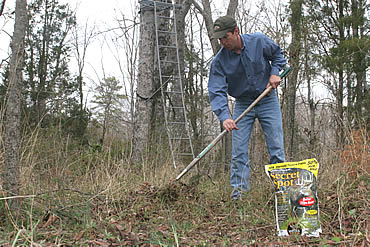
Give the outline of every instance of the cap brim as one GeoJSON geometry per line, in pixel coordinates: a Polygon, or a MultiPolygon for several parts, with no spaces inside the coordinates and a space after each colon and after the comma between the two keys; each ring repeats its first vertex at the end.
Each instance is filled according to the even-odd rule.
{"type": "Polygon", "coordinates": [[[228,30],[224,30],[222,31],[214,32],[212,36],[212,38],[217,39],[223,38],[227,33],[228,32],[230,31],[228,30]]]}

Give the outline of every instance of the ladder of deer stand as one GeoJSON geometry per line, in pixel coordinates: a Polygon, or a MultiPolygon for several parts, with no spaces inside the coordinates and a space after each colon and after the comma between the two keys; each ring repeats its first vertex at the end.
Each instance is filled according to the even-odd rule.
{"type": "Polygon", "coordinates": [[[158,68],[165,122],[173,164],[175,168],[178,160],[187,156],[192,159],[195,157],[189,127],[185,105],[183,86],[179,57],[179,52],[176,25],[176,8],[180,8],[181,5],[172,3],[153,1],[154,9],[157,60],[158,64],[158,68]]]}

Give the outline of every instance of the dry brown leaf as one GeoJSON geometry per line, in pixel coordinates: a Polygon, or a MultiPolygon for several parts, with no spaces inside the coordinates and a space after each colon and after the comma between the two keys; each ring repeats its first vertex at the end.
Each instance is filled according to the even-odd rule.
{"type": "Polygon", "coordinates": [[[167,231],[169,229],[168,226],[165,225],[161,225],[157,228],[161,231],[167,231]]]}
{"type": "Polygon", "coordinates": [[[81,231],[77,234],[76,235],[73,239],[75,241],[79,241],[83,236],[85,232],[83,229],[82,231],[81,231]]]}
{"type": "Polygon", "coordinates": [[[46,223],[44,225],[43,224],[41,228],[45,228],[53,224],[58,218],[59,217],[53,214],[50,214],[48,219],[46,223]]]}
{"type": "Polygon", "coordinates": [[[124,228],[118,221],[113,220],[112,219],[110,223],[114,225],[115,225],[115,226],[119,232],[121,237],[124,238],[126,234],[125,235],[124,228]]]}
{"type": "Polygon", "coordinates": [[[110,243],[106,241],[102,240],[91,240],[93,241],[88,241],[90,244],[102,246],[110,246],[110,243]]]}

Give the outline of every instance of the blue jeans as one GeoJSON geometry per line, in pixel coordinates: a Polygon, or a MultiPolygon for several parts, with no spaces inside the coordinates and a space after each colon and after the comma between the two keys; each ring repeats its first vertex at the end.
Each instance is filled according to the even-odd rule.
{"type": "MultiPolygon", "coordinates": [[[[250,187],[250,168],[248,150],[248,146],[255,119],[258,119],[263,130],[270,158],[270,164],[285,162],[283,135],[282,120],[280,106],[275,90],[274,90],[260,100],[260,101],[248,114],[237,123],[238,130],[232,130],[232,149],[231,172],[231,185],[234,189],[232,197],[236,198],[241,195],[241,193],[248,191],[250,187]]],[[[233,116],[234,120],[256,99],[245,97],[247,98],[236,99],[234,112],[233,116]]]]}

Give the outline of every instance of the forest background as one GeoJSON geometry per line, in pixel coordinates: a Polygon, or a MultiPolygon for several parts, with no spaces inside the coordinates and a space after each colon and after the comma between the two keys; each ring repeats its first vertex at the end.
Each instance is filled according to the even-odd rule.
{"type": "Polygon", "coordinates": [[[193,246],[236,245],[274,246],[278,245],[365,246],[369,241],[368,231],[369,109],[370,105],[368,87],[368,2],[360,0],[260,1],[234,0],[219,2],[189,0],[175,1],[183,6],[177,13],[177,28],[187,111],[195,153],[199,153],[220,131],[220,124],[210,110],[206,86],[209,66],[213,55],[219,48],[217,41],[211,39],[213,19],[226,13],[235,17],[243,33],[263,32],[281,46],[293,71],[279,88],[279,98],[282,107],[287,157],[290,162],[314,157],[320,162],[319,183],[320,212],[323,234],[317,239],[294,236],[287,238],[275,238],[273,189],[262,168],[269,159],[260,126],[255,126],[250,145],[253,188],[246,200],[236,203],[230,201],[228,166],[230,158],[229,136],[180,183],[168,186],[190,160],[184,159],[174,169],[169,150],[160,97],[154,93],[158,87],[154,48],[155,40],[153,10],[140,8],[139,2],[131,1],[132,10],[117,8],[112,23],[102,26],[78,19],[78,8],[63,1],[52,0],[16,1],[16,7],[7,7],[9,1],[1,0],[0,7],[1,33],[13,37],[7,54],[1,61],[1,153],[0,244],[4,246],[121,245],[193,246]],[[14,32],[10,33],[5,27],[6,23],[14,23],[14,32]],[[149,51],[150,56],[143,56],[143,51],[149,51]],[[91,53],[94,61],[87,60],[91,53]]]}

